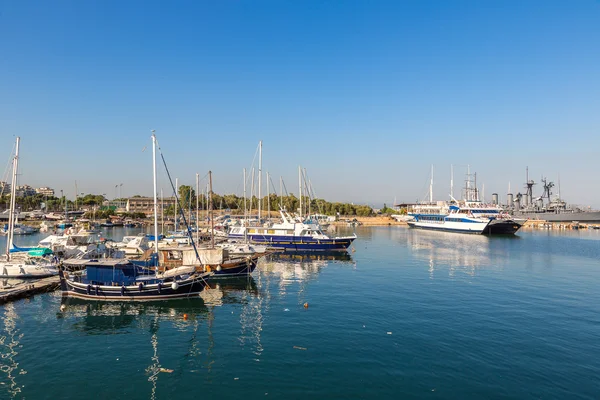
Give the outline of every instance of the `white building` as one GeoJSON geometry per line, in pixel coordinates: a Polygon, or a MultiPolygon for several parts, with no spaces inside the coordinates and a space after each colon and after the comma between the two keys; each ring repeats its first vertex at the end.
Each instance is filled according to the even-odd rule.
{"type": "Polygon", "coordinates": [[[54,189],[48,188],[50,187],[40,187],[42,188],[37,188],[35,189],[36,193],[41,194],[45,196],[52,197],[54,197],[55,193],[54,189]]]}
{"type": "Polygon", "coordinates": [[[11,184],[3,181],[0,181],[0,195],[3,195],[10,194],[11,190],[11,184]]]}
{"type": "Polygon", "coordinates": [[[16,191],[16,196],[18,197],[22,197],[33,196],[36,194],[36,190],[32,187],[28,185],[20,185],[22,186],[17,186],[16,191]]]}

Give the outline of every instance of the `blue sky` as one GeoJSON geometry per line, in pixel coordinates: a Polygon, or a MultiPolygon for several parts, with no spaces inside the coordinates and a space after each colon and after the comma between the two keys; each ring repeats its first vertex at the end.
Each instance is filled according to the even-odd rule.
{"type": "MultiPolygon", "coordinates": [[[[543,175],[555,181],[560,173],[562,194],[569,202],[600,207],[600,181],[597,157],[600,146],[600,1],[590,0],[570,1],[164,1],[0,1],[0,157],[8,160],[15,136],[22,136],[20,183],[52,187],[73,197],[77,180],[79,192],[115,194],[114,185],[123,183],[122,195],[152,194],[150,130],[155,128],[171,172],[182,183],[195,185],[195,174],[213,170],[215,192],[242,194],[242,167],[250,168],[259,139],[264,141],[263,170],[284,178],[288,190],[297,194],[297,165],[306,167],[317,195],[330,200],[377,204],[415,200],[426,195],[431,163],[435,165],[435,198],[448,198],[451,163],[455,166],[455,182],[461,182],[467,163],[485,185],[486,198],[497,191],[503,199],[510,181],[514,193],[523,187],[526,165],[535,181],[543,175]]],[[[160,186],[167,187],[162,175],[160,186]]]]}

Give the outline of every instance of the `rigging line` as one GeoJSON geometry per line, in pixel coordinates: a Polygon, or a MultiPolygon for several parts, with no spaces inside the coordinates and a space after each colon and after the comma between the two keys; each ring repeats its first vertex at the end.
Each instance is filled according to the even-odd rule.
{"type": "MultiPolygon", "coordinates": [[[[163,154],[161,149],[157,141],[157,146],[167,174],[168,179],[175,194],[175,198],[180,212],[185,225],[186,225],[188,236],[191,242],[198,261],[202,265],[197,248],[192,236],[190,228],[185,217],[185,213],[182,210],[178,194],[175,188],[163,154]]],[[[158,251],[158,247],[156,250],[158,251]]]]}
{"type": "Polygon", "coordinates": [[[10,174],[8,170],[12,168],[11,167],[12,163],[13,165],[14,155],[16,151],[16,140],[15,142],[14,140],[12,149],[9,157],[4,171],[3,180],[4,182],[8,182],[8,178],[10,174]]]}
{"type": "Polygon", "coordinates": [[[255,151],[255,153],[250,167],[249,170],[251,170],[254,166],[257,156],[259,152],[260,146],[260,141],[255,151]]]}
{"type": "Polygon", "coordinates": [[[286,194],[286,197],[290,196],[289,195],[287,188],[285,184],[285,182],[286,181],[282,180],[283,187],[286,194]]]}

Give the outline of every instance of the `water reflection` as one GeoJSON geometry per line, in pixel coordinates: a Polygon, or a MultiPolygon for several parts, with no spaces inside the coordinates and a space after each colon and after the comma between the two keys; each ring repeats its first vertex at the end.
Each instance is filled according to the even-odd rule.
{"type": "Polygon", "coordinates": [[[224,304],[239,304],[244,302],[246,295],[258,296],[258,288],[256,282],[252,276],[247,276],[243,277],[234,277],[209,281],[207,287],[200,293],[200,297],[204,300],[205,305],[210,306],[221,306],[224,304]]]}
{"type": "Polygon", "coordinates": [[[261,273],[279,277],[283,286],[296,281],[305,281],[313,279],[320,273],[321,269],[333,262],[354,265],[354,261],[349,253],[345,251],[334,251],[330,252],[283,252],[271,254],[262,259],[261,265],[261,273]]]}
{"type": "Polygon", "coordinates": [[[159,320],[170,320],[175,327],[184,326],[183,314],[187,314],[190,319],[194,318],[205,319],[208,311],[201,298],[168,301],[146,302],[135,303],[131,302],[97,302],[74,298],[63,298],[61,302],[61,312],[57,313],[57,318],[63,318],[74,317],[73,329],[87,335],[128,333],[124,328],[132,327],[139,327],[147,329],[151,329],[147,322],[147,318],[141,317],[152,317],[159,320]]]}
{"type": "Polygon", "coordinates": [[[407,229],[405,239],[413,256],[427,262],[430,276],[433,280],[436,270],[448,270],[450,277],[459,272],[475,275],[478,269],[485,267],[503,267],[508,250],[508,241],[519,240],[518,236],[500,236],[496,237],[483,235],[472,235],[441,232],[432,232],[420,230],[407,229]]]}
{"type": "Polygon", "coordinates": [[[18,319],[13,302],[4,306],[4,312],[3,319],[4,331],[0,337],[0,344],[2,357],[0,361],[0,370],[6,377],[8,385],[6,389],[12,399],[21,393],[21,388],[17,381],[17,375],[23,375],[28,372],[23,369],[19,369],[19,364],[16,358],[18,355],[18,349],[20,349],[20,342],[23,337],[16,325],[18,319]]]}

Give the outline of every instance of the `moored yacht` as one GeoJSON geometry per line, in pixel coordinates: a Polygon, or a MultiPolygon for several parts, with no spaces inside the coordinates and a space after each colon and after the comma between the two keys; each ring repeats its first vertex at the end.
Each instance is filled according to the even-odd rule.
{"type": "Polygon", "coordinates": [[[325,234],[318,224],[302,222],[298,219],[293,218],[290,214],[282,210],[279,211],[283,222],[272,224],[268,226],[240,226],[232,227],[229,233],[229,239],[248,239],[250,242],[264,244],[274,248],[278,248],[288,250],[313,250],[317,251],[328,250],[343,250],[347,249],[357,236],[331,237],[325,234]]]}

